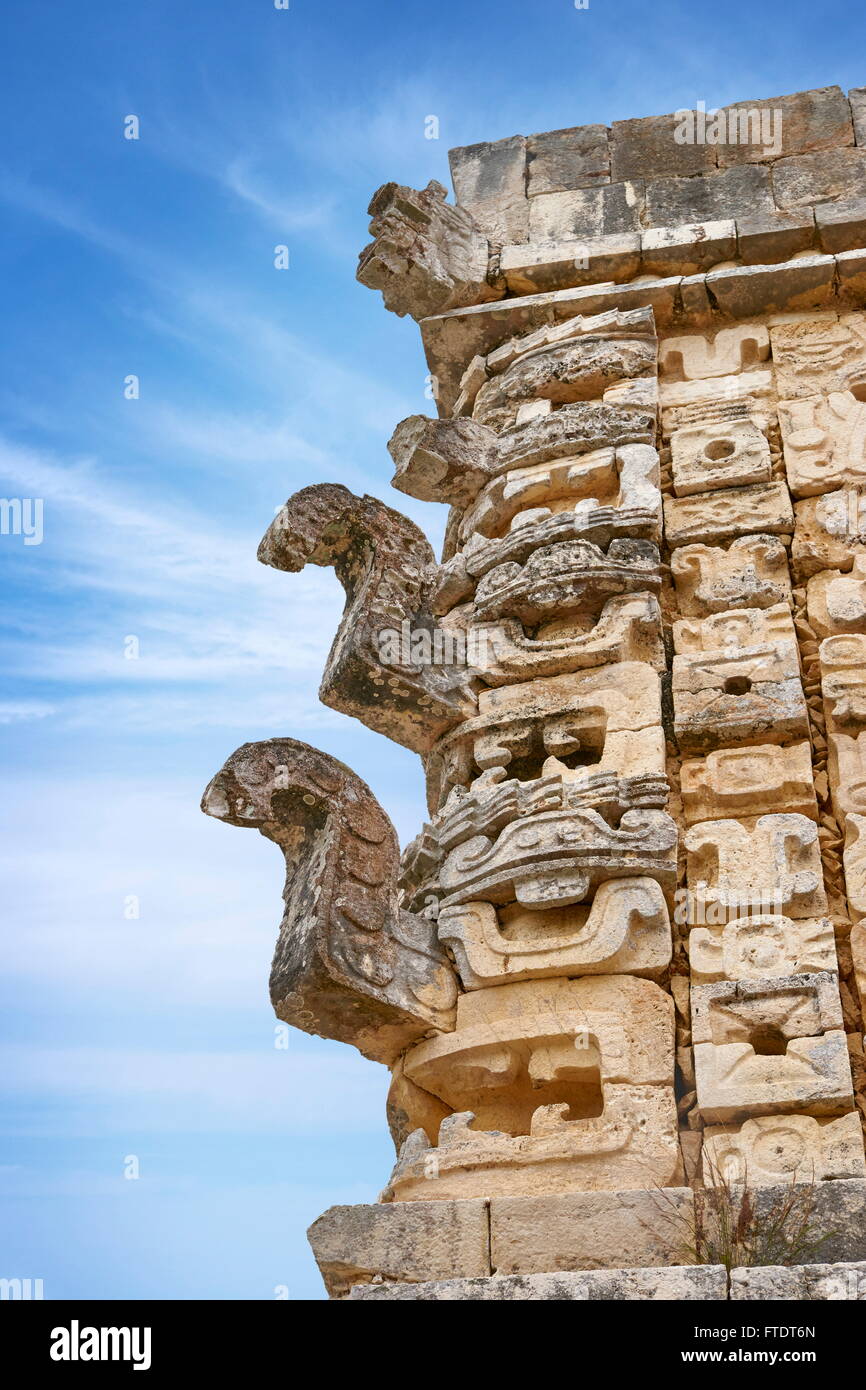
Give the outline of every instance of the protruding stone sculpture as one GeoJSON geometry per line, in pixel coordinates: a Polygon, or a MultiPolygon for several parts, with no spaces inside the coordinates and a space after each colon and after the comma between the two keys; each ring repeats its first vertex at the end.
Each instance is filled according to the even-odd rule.
{"type": "Polygon", "coordinates": [[[783,152],[730,162],[728,149],[676,146],[670,117],[569,130],[453,151],[456,207],[436,182],[422,192],[389,183],[375,195],[358,278],[419,323],[439,418],[411,415],[389,443],[399,492],[450,508],[441,561],[413,522],[376,500],[328,483],[303,489],[274,517],[259,557],[278,569],[333,565],[348,597],[320,698],[422,756],[430,819],[400,857],[393,827],[367,787],[339,762],[288,738],[241,747],[206,791],[205,811],[273,838],[287,856],[286,907],[271,979],[276,1013],[304,1030],[349,1042],[392,1069],[387,1116],[399,1158],[378,1206],[334,1209],[310,1233],[334,1297],[384,1278],[376,1297],[406,1297],[425,1278],[449,1289],[524,1272],[543,1279],[553,1270],[677,1260],[670,1240],[658,1236],[671,1208],[688,1216],[705,1187],[754,1185],[759,1205],[787,1183],[816,1183],[823,1211],[844,1188],[864,1228],[857,1258],[866,1258],[866,1079],[861,1006],[866,974],[866,255],[858,145],[866,144],[866,97],[828,89],[785,99],[783,152]],[[558,1240],[581,1251],[561,1265],[558,1240]]]}

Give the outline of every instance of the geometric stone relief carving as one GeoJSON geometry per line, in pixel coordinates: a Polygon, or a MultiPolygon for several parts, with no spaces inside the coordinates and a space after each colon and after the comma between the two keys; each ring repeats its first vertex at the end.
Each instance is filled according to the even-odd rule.
{"type": "Polygon", "coordinates": [[[849,392],[833,392],[826,398],[816,396],[794,401],[780,401],[778,408],[783,441],[788,486],[797,499],[820,494],[836,488],[866,483],[866,406],[849,392]]]}
{"type": "Polygon", "coordinates": [[[866,542],[866,491],[852,487],[845,487],[821,496],[807,498],[795,504],[796,527],[792,548],[792,563],[796,577],[801,580],[824,570],[850,571],[854,555],[862,553],[866,542]]]}
{"type": "Polygon", "coordinates": [[[694,1045],[694,1060],[698,1106],[703,1119],[708,1125],[736,1122],[752,1116],[779,1114],[791,1111],[820,1115],[833,1115],[850,1110],[853,1103],[851,1072],[845,1034],[840,1028],[814,1037],[795,1037],[790,1040],[783,1055],[763,1055],[746,1042],[734,1042],[722,1044],[702,1043],[694,1045]]]}
{"type": "Polygon", "coordinates": [[[471,623],[469,640],[478,657],[474,671],[486,685],[497,686],[623,662],[643,662],[660,671],[666,670],[660,607],[657,599],[650,593],[617,595],[605,600],[595,621],[585,615],[555,619],[540,625],[530,636],[518,620],[504,618],[494,623],[471,623]]]}
{"type": "Polygon", "coordinates": [[[684,760],[681,766],[680,782],[684,813],[687,823],[731,817],[739,818],[775,812],[796,813],[818,820],[810,742],[804,740],[786,747],[770,744],[712,751],[706,758],[684,760]]]}
{"type": "Polygon", "coordinates": [[[775,417],[775,391],[772,371],[764,370],[688,382],[659,381],[659,408],[663,435],[667,439],[678,429],[696,426],[711,426],[723,429],[738,422],[749,421],[765,432],[775,417]]]}
{"type": "Polygon", "coordinates": [[[404,1057],[405,1074],[417,1085],[456,1112],[441,1124],[435,1149],[424,1132],[407,1139],[389,1186],[394,1200],[572,1190],[623,1189],[628,1182],[672,1182],[679,1172],[673,1090],[673,1004],[669,996],[651,981],[627,976],[599,976],[577,979],[534,980],[473,991],[460,996],[456,1029],[446,1047],[437,1038],[415,1045],[404,1057]]]}
{"type": "Polygon", "coordinates": [[[866,920],[866,816],[853,813],[847,816],[845,846],[843,857],[846,889],[850,913],[853,920],[860,923],[866,920]]]}
{"type": "Polygon", "coordinates": [[[691,986],[691,1018],[693,1042],[720,1045],[747,1041],[762,1055],[782,1055],[791,1039],[816,1036],[843,1026],[836,974],[826,972],[775,978],[716,982],[691,986]]]}
{"type": "Polygon", "coordinates": [[[661,536],[661,504],[658,453],[648,445],[632,444],[575,458],[556,459],[501,474],[486,485],[462,518],[458,532],[470,574],[477,578],[493,565],[511,559],[526,559],[527,549],[514,552],[513,542],[527,533],[540,535],[539,544],[580,537],[606,546],[617,534],[659,541],[661,536]]]}
{"type": "Polygon", "coordinates": [[[304,1031],[351,1043],[370,1059],[391,1063],[405,1046],[434,1030],[453,1028],[457,989],[453,971],[437,939],[434,923],[404,910],[398,904],[399,849],[394,828],[368,787],[338,760],[289,738],[242,745],[204,791],[202,810],[232,825],[257,829],[282,849],[286,862],[285,910],[271,972],[271,999],[277,1016],[304,1031]]]}
{"type": "Polygon", "coordinates": [[[828,731],[855,734],[866,728],[866,634],[844,634],[826,638],[820,643],[819,656],[824,713],[828,731]]]}
{"type": "Polygon", "coordinates": [[[674,550],[671,557],[671,569],[680,611],[685,617],[700,617],[737,607],[767,608],[782,603],[793,603],[786,548],[777,537],[766,535],[751,535],[737,538],[725,549],[698,544],[685,545],[674,550]]]}
{"type": "Polygon", "coordinates": [[[703,1179],[706,1186],[715,1186],[721,1181],[757,1186],[815,1182],[866,1177],[861,1124],[855,1111],[835,1118],[821,1119],[806,1115],[766,1116],[748,1120],[737,1129],[712,1126],[705,1129],[703,1135],[703,1179]]]}
{"type": "Polygon", "coordinates": [[[670,963],[672,949],[669,914],[662,889],[655,880],[643,877],[601,881],[590,903],[545,911],[523,908],[516,904],[497,910],[491,903],[471,902],[441,910],[438,919],[439,940],[451,948],[464,989],[474,989],[519,980],[557,976],[611,974],[658,977],[670,963]]]}
{"type": "Polygon", "coordinates": [[[857,388],[863,382],[866,363],[866,314],[847,314],[840,320],[833,316],[776,325],[769,330],[779,398],[789,399],[857,388]]]}
{"type": "Polygon", "coordinates": [[[739,609],[713,615],[700,621],[683,620],[674,624],[673,695],[676,735],[683,754],[708,752],[717,745],[780,742],[808,737],[808,714],[800,676],[799,654],[790,610],[782,604],[766,610],[739,609]]]}
{"type": "Polygon", "coordinates": [[[839,825],[843,827],[850,814],[866,815],[866,731],[856,733],[829,733],[827,737],[828,747],[828,769],[833,807],[839,825]]]}
{"type": "Polygon", "coordinates": [[[691,826],[683,840],[687,852],[689,895],[711,922],[747,912],[771,912],[795,918],[819,917],[827,911],[817,828],[812,820],[797,814],[773,814],[761,816],[754,825],[736,820],[718,820],[691,826]]]}
{"type": "Polygon", "coordinates": [[[845,632],[866,632],[866,554],[854,555],[853,565],[849,573],[833,570],[822,571],[809,579],[807,586],[807,610],[809,623],[819,639],[845,632]]]}
{"type": "Polygon", "coordinates": [[[714,378],[748,370],[769,357],[769,334],[766,326],[759,323],[739,323],[731,327],[719,330],[709,342],[703,335],[695,334],[665,338],[659,345],[660,372],[662,376],[671,380],[690,381],[714,378]]]}
{"type": "Polygon", "coordinates": [[[597,772],[629,776],[664,775],[665,761],[659,676],[653,668],[642,663],[621,663],[479,692],[477,716],[462,723],[434,745],[427,759],[430,810],[439,809],[453,787],[488,786],[514,776],[524,782],[552,774],[573,774],[576,781],[597,772]]]}
{"type": "Polygon", "coordinates": [[[696,927],[689,934],[689,961],[692,986],[724,981],[754,980],[837,970],[837,959],[832,922],[827,918],[792,919],[779,913],[741,915],[721,924],[696,927]]]}
{"type": "Polygon", "coordinates": [[[663,499],[666,541],[671,548],[698,543],[716,544],[741,536],[762,533],[787,536],[794,532],[794,520],[789,493],[784,483],[771,482],[740,488],[729,488],[702,495],[663,499]]]}
{"type": "Polygon", "coordinates": [[[764,483],[771,481],[771,457],[768,441],[757,425],[750,421],[737,421],[727,427],[700,425],[679,429],[672,434],[670,441],[673,483],[676,496],[681,497],[725,488],[764,483]]]}

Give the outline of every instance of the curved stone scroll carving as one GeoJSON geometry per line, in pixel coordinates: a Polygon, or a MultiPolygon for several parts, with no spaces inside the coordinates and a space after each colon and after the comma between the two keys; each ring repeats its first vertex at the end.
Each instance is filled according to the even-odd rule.
{"type": "Polygon", "coordinates": [[[278,569],[299,572],[307,563],[333,567],[346,593],[346,608],[327,662],[319,694],[324,704],[358,720],[418,753],[425,753],[442,733],[477,710],[467,666],[426,659],[440,628],[430,609],[430,596],[438,573],[433,551],[420,529],[407,518],[370,496],[358,497],[340,484],[319,484],[294,493],[274,519],[259,547],[259,560],[278,569]]]}
{"type": "Polygon", "coordinates": [[[205,790],[201,808],[211,816],[237,826],[254,828],[282,848],[286,861],[285,908],[270,977],[270,995],[277,1016],[306,1032],[354,1044],[369,1059],[391,1064],[405,1047],[432,1032],[453,1030],[457,988],[453,970],[437,940],[435,923],[398,907],[399,846],[393,826],[366,784],[341,762],[301,742],[286,738],[245,744],[235,752],[205,790]]]}

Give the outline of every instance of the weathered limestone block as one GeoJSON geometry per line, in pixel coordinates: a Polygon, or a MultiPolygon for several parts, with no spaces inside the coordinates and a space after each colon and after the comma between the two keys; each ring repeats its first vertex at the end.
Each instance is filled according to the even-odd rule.
{"type": "Polygon", "coordinates": [[[792,321],[774,324],[769,328],[778,395],[785,401],[854,389],[862,381],[866,367],[866,315],[859,313],[846,314],[840,318],[834,311],[809,316],[801,316],[792,321]]]}
{"type": "Polygon", "coordinates": [[[840,1030],[833,1030],[816,1037],[793,1038],[788,1044],[785,1052],[777,1055],[762,1055],[746,1042],[721,1044],[703,1043],[693,1046],[698,1105],[703,1120],[708,1124],[739,1122],[747,1117],[792,1112],[803,1112],[815,1115],[831,1115],[849,1111],[854,1103],[845,1034],[840,1030]]]}
{"type": "Polygon", "coordinates": [[[689,962],[693,986],[721,981],[754,980],[819,972],[835,972],[838,968],[832,921],[828,918],[795,919],[776,913],[740,915],[722,923],[694,927],[689,936],[689,962]]]}
{"type": "Polygon", "coordinates": [[[546,1271],[589,1270],[629,1266],[654,1267],[675,1265],[686,1257],[687,1232],[692,1219],[694,1196],[689,1188],[669,1188],[663,1191],[647,1189],[613,1193],[588,1193],[557,1197],[493,1199],[490,1205],[492,1267],[501,1275],[542,1273],[546,1271]]]}
{"type": "Polygon", "coordinates": [[[409,314],[417,320],[460,306],[501,298],[505,287],[497,288],[487,280],[489,251],[487,239],[466,208],[446,204],[447,190],[434,180],[422,192],[390,182],[379,189],[369,205],[373,242],[360,253],[357,279],[366,286],[381,291],[386,308],[401,316],[409,314]]]}
{"type": "Polygon", "coordinates": [[[837,820],[842,827],[851,813],[866,816],[866,732],[853,733],[829,733],[827,738],[828,746],[828,770],[833,807],[837,820]]]}
{"type": "Polygon", "coordinates": [[[819,638],[850,632],[866,633],[866,554],[855,554],[850,573],[844,574],[838,570],[823,571],[811,578],[807,586],[807,610],[809,623],[819,638]]]}
{"type": "Polygon", "coordinates": [[[837,976],[831,972],[802,975],[693,984],[690,991],[692,1032],[694,1044],[749,1043],[758,1056],[783,1056],[790,1040],[815,1036],[843,1028],[837,976]]]}
{"type": "MultiPolygon", "coordinates": [[[[518,408],[525,402],[547,399],[556,405],[599,399],[607,388],[628,379],[656,376],[656,342],[654,329],[643,311],[626,312],[618,316],[632,330],[627,334],[620,329],[614,334],[605,324],[600,332],[580,331],[580,326],[588,321],[576,319],[561,327],[574,328],[568,336],[560,332],[560,341],[529,349],[482,385],[475,399],[473,415],[477,421],[498,431],[516,424],[518,408]]],[[[493,354],[487,358],[488,371],[497,365],[493,354]]]]}
{"type": "Polygon", "coordinates": [[[702,1175],[705,1186],[712,1187],[721,1183],[748,1183],[751,1187],[777,1184],[821,1182],[839,1179],[866,1178],[862,1131],[858,1114],[853,1111],[837,1118],[821,1119],[805,1115],[765,1116],[749,1120],[735,1130],[712,1126],[704,1130],[702,1175]]]}
{"type": "MultiPolygon", "coordinates": [[[[766,216],[774,210],[768,169],[756,165],[725,169],[698,179],[677,177],[654,179],[647,183],[645,220],[651,225],[677,225],[691,220],[705,223],[734,218],[744,207],[766,216]]],[[[759,311],[752,310],[741,317],[748,317],[759,311]]]]}
{"type": "Polygon", "coordinates": [[[456,200],[461,207],[468,209],[493,242],[499,244],[525,241],[527,237],[529,210],[526,194],[526,172],[527,142],[524,136],[515,136],[495,142],[485,142],[449,150],[449,162],[456,200]]]}
{"type": "Polygon", "coordinates": [[[681,766],[681,792],[686,823],[730,817],[758,816],[772,812],[797,813],[818,820],[811,751],[808,739],[786,747],[770,744],[742,748],[713,750],[706,758],[685,760],[681,766]]]}
{"type": "Polygon", "coordinates": [[[760,100],[731,104],[726,110],[729,130],[732,114],[737,113],[739,131],[753,138],[718,144],[719,166],[769,158],[766,147],[756,135],[767,130],[767,118],[771,117],[769,127],[772,134],[771,157],[788,156],[853,145],[854,141],[850,107],[844,94],[837,85],[760,100]]]}
{"type": "Polygon", "coordinates": [[[524,562],[511,561],[492,567],[480,580],[475,592],[474,609],[476,621],[488,621],[502,617],[515,618],[528,625],[545,624],[558,617],[583,611],[597,614],[605,600],[616,595],[646,591],[657,592],[661,585],[659,549],[653,542],[616,537],[606,548],[583,539],[560,541],[534,548],[524,562]]]}
{"type": "Polygon", "coordinates": [[[835,303],[837,268],[834,256],[809,253],[782,265],[735,265],[729,268],[719,268],[707,274],[707,289],[719,311],[732,318],[745,319],[761,315],[820,310],[835,303]]]}
{"type": "Polygon", "coordinates": [[[797,813],[760,816],[757,821],[717,820],[693,825],[683,839],[687,853],[689,893],[706,914],[703,920],[718,922],[745,912],[780,914],[798,919],[821,916],[828,908],[824,889],[817,827],[813,821],[797,813]]]}
{"type": "Polygon", "coordinates": [[[680,612],[686,617],[701,617],[738,607],[768,608],[781,603],[793,604],[786,549],[777,537],[766,535],[740,537],[732,541],[727,549],[696,544],[679,547],[671,555],[671,566],[680,612]]]}
{"type": "Polygon", "coordinates": [[[809,737],[808,713],[800,677],[799,657],[791,614],[785,605],[765,609],[738,609],[713,615],[700,621],[684,620],[674,623],[674,649],[672,686],[676,735],[683,754],[700,754],[719,744],[732,746],[755,743],[778,743],[809,737]]]}
{"type": "Polygon", "coordinates": [[[866,198],[860,197],[849,200],[819,205],[815,208],[815,218],[819,241],[822,250],[828,253],[839,253],[863,247],[866,242],[866,198]]]}
{"type": "Polygon", "coordinates": [[[851,812],[846,819],[846,835],[843,856],[846,890],[850,914],[856,922],[863,922],[866,918],[866,816],[851,812]]]}
{"type": "Polygon", "coordinates": [[[643,185],[616,183],[540,195],[531,198],[529,204],[529,241],[534,242],[591,242],[598,238],[639,232],[643,185]]]}
{"type": "Polygon", "coordinates": [[[845,733],[854,735],[866,728],[866,634],[842,634],[824,639],[819,648],[822,694],[828,733],[845,733]]]}
{"type": "Polygon", "coordinates": [[[784,483],[772,482],[748,487],[724,489],[696,497],[664,498],[664,516],[666,539],[671,548],[698,543],[716,544],[744,535],[766,534],[788,536],[794,532],[794,518],[788,490],[784,483]]]}
{"type": "Polygon", "coordinates": [[[494,623],[475,623],[470,629],[478,655],[477,672],[486,685],[496,686],[621,662],[642,662],[662,672],[665,667],[660,608],[657,599],[650,593],[622,594],[605,600],[595,620],[554,619],[540,626],[530,636],[519,621],[507,619],[494,623]]]}
{"type": "Polygon", "coordinates": [[[795,575],[800,582],[822,570],[833,569],[847,571],[851,569],[854,556],[863,552],[866,541],[866,491],[855,488],[843,488],[821,496],[807,498],[795,505],[796,528],[792,546],[792,563],[795,575]]]}
{"type": "MultiPolygon", "coordinates": [[[[866,1182],[862,1179],[840,1179],[795,1189],[795,1197],[804,1198],[811,1207],[810,1232],[824,1238],[814,1252],[803,1257],[808,1268],[815,1266],[822,1267],[825,1263],[866,1261],[866,1182]]],[[[789,1181],[776,1186],[759,1186],[753,1197],[755,1214],[758,1222],[767,1221],[783,1202],[791,1202],[792,1188],[789,1181]]],[[[695,1193],[695,1206],[702,1211],[704,1220],[710,1219],[714,1195],[711,1191],[695,1193]]],[[[762,1270],[753,1268],[744,1272],[750,1277],[760,1275],[762,1270]]]]}
{"type": "Polygon", "coordinates": [[[543,194],[610,182],[610,159],[607,126],[596,124],[536,134],[528,137],[526,147],[527,193],[530,198],[543,194]]]}
{"type": "Polygon", "coordinates": [[[472,989],[514,981],[546,977],[620,973],[653,978],[660,976],[670,963],[672,946],[668,910],[661,887],[651,878],[621,879],[601,882],[590,904],[543,911],[521,908],[517,904],[498,910],[488,902],[472,902],[441,910],[438,919],[439,938],[453,953],[463,988],[472,989]]]}
{"type": "Polygon", "coordinates": [[[522,296],[558,290],[564,287],[596,284],[600,282],[626,283],[638,274],[641,267],[641,240],[639,230],[583,238],[558,239],[554,242],[542,241],[504,247],[500,257],[500,271],[510,292],[522,296]]]}
{"type": "Polygon", "coordinates": [[[706,221],[694,221],[680,225],[654,226],[641,231],[641,268],[643,273],[667,276],[676,274],[694,276],[721,262],[730,260],[737,255],[737,238],[735,221],[731,218],[706,221]]]}
{"type": "MultiPolygon", "coordinates": [[[[779,420],[781,426],[788,484],[794,496],[800,498],[821,494],[834,489],[866,483],[866,406],[849,391],[831,393],[828,397],[817,396],[779,402],[779,420]]],[[[866,362],[862,369],[866,376],[866,362]]]]}
{"type": "Polygon", "coordinates": [[[306,1233],[329,1294],[335,1298],[345,1297],[353,1287],[368,1286],[376,1278],[414,1284],[426,1280],[485,1276],[491,1272],[488,1255],[489,1225],[487,1204],[482,1199],[453,1202],[340,1206],[330,1208],[314,1222],[306,1233]]]}
{"type": "Polygon", "coordinates": [[[462,517],[458,532],[469,573],[478,577],[495,564],[525,559],[532,549],[561,540],[583,537],[598,544],[606,544],[617,535],[661,541],[661,502],[658,453],[651,446],[638,444],[594,452],[579,459],[567,458],[507,471],[488,483],[462,517]]]}
{"type": "Polygon", "coordinates": [[[771,478],[771,459],[768,441],[762,431],[752,421],[732,422],[728,427],[700,425],[683,428],[674,432],[670,441],[674,490],[678,497],[726,488],[769,482],[771,478]]]}
{"type": "Polygon", "coordinates": [[[453,1028],[457,989],[452,969],[438,942],[435,924],[398,906],[399,848],[394,828],[366,784],[336,759],[289,738],[242,745],[203,793],[202,810],[232,825],[257,829],[282,849],[286,860],[285,910],[271,973],[271,999],[277,1016],[306,1032],[352,1043],[366,1056],[389,1064],[406,1045],[433,1029],[453,1028]]]}
{"type": "Polygon", "coordinates": [[[753,369],[759,362],[766,361],[770,354],[770,339],[766,325],[758,323],[741,323],[718,331],[711,340],[700,334],[666,337],[659,344],[660,371],[667,380],[694,381],[721,377],[753,369]]]}
{"type": "Polygon", "coordinates": [[[490,1278],[460,1279],[414,1284],[357,1284],[349,1296],[352,1300],[377,1301],[638,1301],[724,1301],[727,1296],[726,1272],[723,1266],[671,1266],[665,1267],[495,1276],[490,1278]]]}
{"type": "Polygon", "coordinates": [[[811,207],[794,213],[776,212],[738,215],[736,219],[739,255],[745,265],[765,265],[789,260],[798,253],[812,249],[815,232],[815,218],[811,207]]]}
{"type": "Polygon", "coordinates": [[[308,563],[333,567],[348,596],[345,611],[327,663],[319,695],[323,703],[357,719],[414,751],[424,752],[445,729],[475,711],[470,674],[463,666],[425,661],[423,651],[416,660],[410,647],[404,655],[403,624],[432,638],[438,627],[430,606],[438,572],[431,546],[414,523],[371,497],[358,498],[342,485],[322,484],[306,488],[293,495],[275,518],[259,546],[259,560],[276,568],[298,573],[308,563]]]}
{"type": "Polygon", "coordinates": [[[668,437],[677,429],[699,424],[724,426],[750,419],[765,433],[775,417],[775,395],[773,375],[770,370],[755,370],[713,378],[680,381],[673,378],[659,380],[659,403],[663,434],[668,437]]]}
{"type": "Polygon", "coordinates": [[[387,446],[397,468],[391,483],[397,490],[421,500],[448,503],[459,508],[468,507],[489,477],[496,454],[496,435],[471,419],[436,420],[417,415],[400,422],[387,446]]]}
{"type": "Polygon", "coordinates": [[[767,1266],[736,1269],[732,1271],[729,1297],[733,1301],[861,1301],[866,1300],[866,1262],[818,1264],[808,1266],[767,1266]]]}
{"type": "Polygon", "coordinates": [[[427,761],[430,810],[439,808],[454,786],[468,788],[481,777],[481,788],[517,776],[520,782],[548,776],[578,781],[597,772],[624,777],[664,774],[660,683],[655,669],[642,663],[623,663],[479,692],[478,717],[464,722],[433,747],[427,761]],[[579,759],[573,769],[562,763],[563,758],[579,759]],[[649,731],[645,738],[632,737],[642,731],[649,731]]]}
{"type": "Polygon", "coordinates": [[[776,161],[772,167],[773,192],[777,207],[788,210],[836,199],[866,196],[866,150],[837,148],[819,153],[810,153],[776,161]]]}

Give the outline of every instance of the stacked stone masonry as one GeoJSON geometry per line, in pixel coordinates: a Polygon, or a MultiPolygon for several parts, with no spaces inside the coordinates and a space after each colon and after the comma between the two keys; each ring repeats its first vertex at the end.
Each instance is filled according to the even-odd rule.
{"type": "MultiPolygon", "coordinates": [[[[746,1182],[760,1190],[812,1183],[845,1208],[856,1234],[828,1262],[866,1259],[866,1070],[862,1005],[866,980],[866,89],[828,88],[729,109],[773,137],[762,144],[680,142],[672,115],[516,138],[451,152],[456,207],[435,183],[422,192],[387,184],[371,203],[373,243],[362,252],[358,277],[419,322],[440,414],[399,423],[389,446],[397,491],[450,508],[441,560],[412,521],[378,501],[326,483],[294,494],[269,526],[258,556],[279,570],[332,565],[346,592],[346,609],[322,679],[321,700],[419,754],[427,779],[428,821],[401,855],[393,826],[368,787],[336,759],[289,738],[242,746],[208,786],[204,811],[272,838],[286,856],[285,908],[270,980],[276,1015],[302,1030],[351,1043],[393,1073],[387,1114],[398,1157],[378,1205],[327,1212],[310,1235],[332,1296],[425,1284],[430,1298],[720,1297],[712,1270],[684,1270],[682,1229],[705,1188],[746,1182]],[[618,1271],[617,1280],[579,1282],[587,1270],[618,1271]],[[518,1279],[487,1294],[483,1280],[518,1279]]],[[[731,1297],[806,1297],[765,1291],[745,1270],[731,1297]]],[[[819,1287],[793,1270],[778,1287],[819,1287]]]]}

